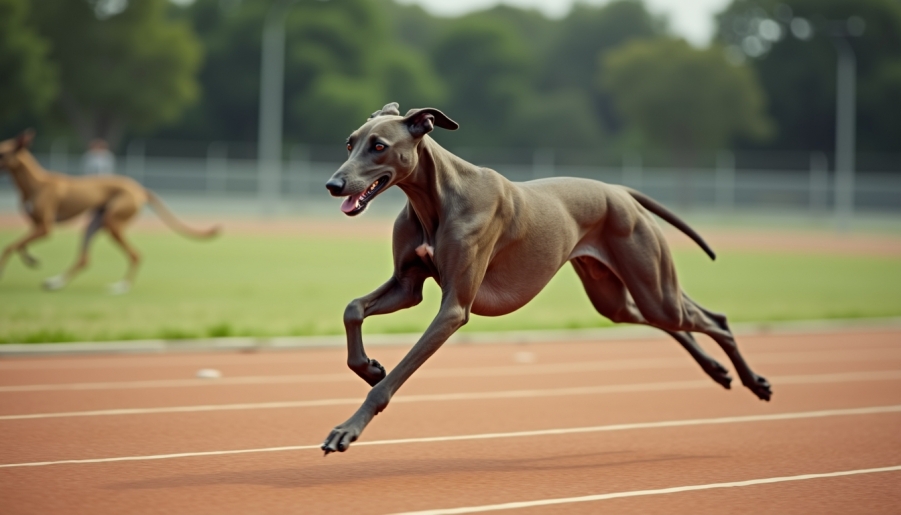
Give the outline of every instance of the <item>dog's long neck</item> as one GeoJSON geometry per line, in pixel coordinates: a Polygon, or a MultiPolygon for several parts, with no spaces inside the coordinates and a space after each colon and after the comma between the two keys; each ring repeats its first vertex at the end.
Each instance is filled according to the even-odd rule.
{"type": "Polygon", "coordinates": [[[398,184],[407,196],[412,207],[430,239],[434,235],[443,218],[445,210],[445,202],[461,189],[463,177],[477,168],[449,152],[432,139],[426,136],[420,144],[418,150],[418,165],[411,175],[398,184]]]}
{"type": "Polygon", "coordinates": [[[18,163],[9,168],[12,177],[24,198],[31,198],[38,189],[46,177],[47,173],[36,159],[28,150],[23,148],[19,150],[16,156],[18,163]]]}

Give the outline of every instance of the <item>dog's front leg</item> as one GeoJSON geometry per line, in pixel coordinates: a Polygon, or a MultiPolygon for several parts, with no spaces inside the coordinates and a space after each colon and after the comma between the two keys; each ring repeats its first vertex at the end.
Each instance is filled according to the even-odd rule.
{"type": "Polygon", "coordinates": [[[6,247],[0,257],[0,276],[12,254],[26,248],[28,244],[36,240],[46,237],[50,232],[50,228],[45,224],[40,224],[33,227],[30,232],[19,240],[14,242],[6,247]]]}
{"type": "Polygon", "coordinates": [[[352,417],[332,430],[321,446],[326,455],[332,452],[343,452],[356,440],[375,415],[384,410],[395,392],[455,331],[465,324],[468,319],[469,309],[456,302],[444,302],[438,314],[420,339],[398,365],[385,379],[371,389],[364,402],[352,417]]]}
{"type": "Polygon", "coordinates": [[[344,314],[344,322],[346,330],[348,355],[347,364],[356,374],[373,387],[386,376],[385,368],[377,361],[368,357],[365,352],[362,339],[362,322],[368,316],[390,313],[417,305],[421,302],[423,285],[426,275],[424,271],[412,270],[398,276],[394,276],[373,292],[349,303],[344,314]]]}

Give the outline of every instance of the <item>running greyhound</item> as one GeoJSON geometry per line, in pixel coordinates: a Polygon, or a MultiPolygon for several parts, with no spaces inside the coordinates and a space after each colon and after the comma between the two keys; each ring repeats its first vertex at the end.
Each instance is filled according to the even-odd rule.
{"type": "Polygon", "coordinates": [[[376,414],[384,410],[397,390],[455,331],[468,322],[470,313],[495,317],[515,311],[535,297],[566,262],[571,262],[597,312],[615,322],[645,324],[661,329],[678,341],[712,379],[728,390],[731,380],[727,370],[696,344],[691,332],[706,333],[724,349],[744,385],[763,401],[771,399],[771,387],[764,378],[754,373],[741,355],[724,316],[704,309],[681,291],[668,247],[652,213],[683,231],[714,260],[716,256],[700,236],[675,215],[647,196],[628,188],[580,178],[549,178],[514,184],[493,170],[477,167],[446,151],[428,135],[435,126],[454,131],[459,125],[436,108],[413,109],[402,117],[395,102],[376,112],[347,139],[348,159],[325,185],[333,196],[345,196],[341,209],[348,216],[358,215],[382,192],[396,184],[409,198],[393,228],[394,273],[387,282],[373,292],[349,303],[344,314],[350,368],[373,387],[360,407],[349,420],[334,428],[321,446],[325,453],[347,450],[376,414]],[[391,373],[365,354],[361,336],[362,321],[369,316],[389,313],[420,304],[424,280],[431,277],[440,285],[442,296],[439,312],[419,340],[391,373]]]}
{"type": "Polygon", "coordinates": [[[19,190],[24,211],[32,223],[31,232],[5,248],[0,258],[0,276],[11,255],[17,251],[27,266],[36,267],[39,262],[28,252],[27,245],[49,235],[54,223],[71,219],[87,211],[91,212],[91,219],[85,232],[76,262],[62,274],[46,279],[43,284],[45,289],[54,290],[62,288],[87,266],[89,243],[100,229],[105,229],[128,256],[129,266],[124,279],[109,286],[112,294],[126,293],[133,283],[141,257],[124,238],[124,229],[147,202],[167,225],[186,236],[205,239],[215,236],[219,231],[219,226],[202,231],[189,228],[172,215],[157,196],[132,179],[121,176],[99,176],[73,177],[44,170],[29,150],[35,134],[29,129],[15,138],[0,142],[0,170],[7,168],[19,190]]]}

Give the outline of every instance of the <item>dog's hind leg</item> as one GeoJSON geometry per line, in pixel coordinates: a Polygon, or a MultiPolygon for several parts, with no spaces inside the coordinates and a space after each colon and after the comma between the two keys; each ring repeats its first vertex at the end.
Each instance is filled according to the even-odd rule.
{"type": "Polygon", "coordinates": [[[726,352],[743,384],[762,400],[769,400],[772,394],[769,383],[762,377],[753,372],[741,354],[724,316],[710,312],[698,305],[684,294],[679,286],[673,262],[659,229],[651,225],[637,224],[630,236],[609,238],[604,242],[615,256],[621,278],[642,315],[653,326],[672,332],[700,332],[708,335],[726,352]]]}
{"type": "Polygon", "coordinates": [[[95,211],[85,231],[75,263],[65,272],[56,276],[46,279],[43,284],[44,288],[51,290],[56,290],[62,288],[87,266],[88,262],[89,247],[95,235],[103,226],[104,207],[95,211]]]}
{"type": "Polygon", "coordinates": [[[743,384],[762,400],[770,400],[772,394],[771,387],[767,380],[753,371],[739,351],[738,346],[728,324],[725,316],[709,311],[698,304],[683,293],[682,299],[684,308],[695,331],[704,333],[711,337],[724,351],[730,359],[743,384]]]}
{"type": "Polygon", "coordinates": [[[103,224],[114,240],[127,255],[129,262],[125,278],[109,286],[111,294],[122,294],[128,292],[134,282],[141,259],[140,255],[124,237],[124,229],[128,222],[137,214],[139,206],[133,197],[126,195],[121,195],[112,199],[107,206],[103,218],[103,224]]]}
{"type": "MultiPolygon", "coordinates": [[[[617,323],[628,323],[649,325],[653,327],[641,314],[621,280],[601,263],[591,258],[577,258],[571,261],[579,277],[592,304],[601,315],[617,323]]],[[[732,379],[728,374],[728,370],[707,353],[699,346],[690,333],[662,329],[681,345],[713,380],[729,390],[732,379]]]]}

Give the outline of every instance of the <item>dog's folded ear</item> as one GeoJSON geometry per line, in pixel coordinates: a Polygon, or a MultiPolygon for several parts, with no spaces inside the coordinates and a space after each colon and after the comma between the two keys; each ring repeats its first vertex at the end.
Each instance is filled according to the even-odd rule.
{"type": "Polygon", "coordinates": [[[35,132],[32,128],[28,128],[16,137],[16,151],[24,148],[30,148],[35,136],[35,132]]]}
{"type": "Polygon", "coordinates": [[[374,112],[370,115],[369,119],[384,115],[389,115],[400,116],[399,105],[396,101],[391,103],[387,104],[380,110],[374,112]]]}
{"type": "Polygon", "coordinates": [[[415,137],[421,137],[430,132],[437,126],[449,130],[457,130],[459,125],[439,110],[434,108],[422,108],[420,109],[412,109],[407,112],[403,121],[407,126],[411,134],[415,137]]]}

